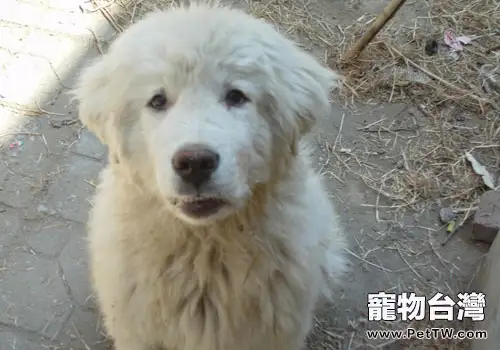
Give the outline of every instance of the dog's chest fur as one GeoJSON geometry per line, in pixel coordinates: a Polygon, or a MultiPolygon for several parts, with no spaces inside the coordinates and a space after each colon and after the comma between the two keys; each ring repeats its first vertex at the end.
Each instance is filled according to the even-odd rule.
{"type": "Polygon", "coordinates": [[[313,281],[311,274],[301,262],[307,260],[285,240],[259,233],[265,228],[246,227],[243,223],[226,223],[235,227],[217,232],[217,228],[192,231],[181,225],[175,230],[169,227],[168,232],[158,232],[159,224],[150,225],[157,231],[149,231],[145,228],[144,234],[128,238],[121,243],[125,252],[127,271],[123,271],[124,292],[122,299],[130,313],[126,316],[134,319],[138,330],[158,337],[158,329],[162,329],[161,337],[155,340],[168,348],[196,349],[196,344],[205,344],[207,350],[228,349],[246,342],[250,345],[252,334],[269,334],[269,341],[277,341],[281,333],[289,333],[303,328],[299,318],[310,306],[311,301],[307,291],[313,281]],[[168,236],[177,231],[176,237],[168,236]]]}

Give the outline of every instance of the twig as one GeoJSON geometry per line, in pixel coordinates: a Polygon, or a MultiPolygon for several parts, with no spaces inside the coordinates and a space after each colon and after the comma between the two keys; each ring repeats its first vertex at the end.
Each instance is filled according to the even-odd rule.
{"type": "Polygon", "coordinates": [[[464,216],[463,220],[461,221],[459,225],[457,225],[451,233],[449,233],[445,240],[441,243],[441,246],[445,246],[455,235],[459,230],[465,223],[469,218],[472,212],[473,206],[471,205],[469,209],[464,216]]]}
{"type": "Polygon", "coordinates": [[[359,131],[364,131],[375,125],[380,123],[386,120],[386,118],[381,118],[383,119],[380,119],[365,126],[361,128],[356,129],[359,131]]]}
{"type": "Polygon", "coordinates": [[[47,153],[50,154],[51,154],[51,152],[49,146],[45,137],[42,133],[40,136],[47,150],[47,153]]]}
{"type": "Polygon", "coordinates": [[[415,269],[407,260],[404,256],[398,246],[397,250],[402,260],[406,263],[409,268],[424,284],[429,285],[430,285],[415,269]]]}
{"type": "Polygon", "coordinates": [[[100,41],[97,36],[95,32],[92,29],[88,28],[88,29],[91,33],[94,39],[96,46],[96,47],[98,51],[101,56],[104,55],[104,54],[100,41]]]}
{"type": "Polygon", "coordinates": [[[95,8],[91,9],[86,9],[82,7],[84,6],[79,6],[82,12],[87,13],[92,13],[100,11],[105,8],[109,7],[109,6],[113,5],[113,2],[110,2],[110,3],[103,5],[101,5],[95,8]]]}
{"type": "Polygon", "coordinates": [[[105,18],[113,27],[117,32],[123,32],[123,30],[116,22],[114,18],[107,8],[105,7],[99,6],[95,0],[90,1],[94,4],[105,18]]]}
{"type": "Polygon", "coordinates": [[[12,110],[25,113],[30,113],[27,115],[38,116],[39,116],[43,114],[41,110],[36,110],[20,105],[14,103],[10,103],[5,101],[0,101],[0,106],[5,107],[12,110]]]}
{"type": "Polygon", "coordinates": [[[84,182],[90,185],[90,186],[97,187],[97,186],[93,181],[84,179],[84,182]]]}
{"type": "Polygon", "coordinates": [[[366,132],[371,133],[369,132],[377,133],[382,132],[395,133],[405,131],[415,131],[414,129],[406,128],[400,128],[390,129],[384,128],[380,128],[376,130],[365,129],[361,131],[366,132]]]}
{"type": "Polygon", "coordinates": [[[39,101],[35,101],[35,103],[38,109],[44,114],[56,116],[64,116],[67,114],[63,113],[49,112],[49,111],[42,109],[38,102],[39,101]]]}
{"type": "Polygon", "coordinates": [[[380,31],[390,20],[396,14],[399,9],[407,0],[391,0],[387,6],[366,31],[365,33],[353,46],[344,56],[342,59],[344,62],[352,59],[359,55],[362,51],[373,39],[380,31]]]}
{"type": "Polygon", "coordinates": [[[379,217],[379,210],[380,192],[382,189],[382,185],[381,183],[379,191],[377,191],[377,194],[375,206],[376,221],[380,223],[381,221],[379,217]]]}
{"type": "Polygon", "coordinates": [[[338,133],[337,134],[336,138],[332,147],[331,151],[334,152],[343,128],[344,119],[345,117],[345,112],[342,116],[342,117],[338,133]]]}
{"type": "Polygon", "coordinates": [[[33,136],[42,136],[42,134],[41,133],[33,132],[11,132],[13,133],[8,133],[0,134],[0,138],[2,138],[8,136],[22,135],[33,136]]]}
{"type": "Polygon", "coordinates": [[[500,50],[500,45],[496,45],[496,46],[490,48],[485,51],[485,54],[488,54],[494,51],[500,50]]]}
{"type": "Polygon", "coordinates": [[[365,259],[364,259],[353,252],[346,248],[344,248],[345,251],[362,261],[372,266],[380,269],[383,271],[389,272],[393,273],[394,271],[391,270],[384,267],[371,262],[365,259]]]}
{"type": "Polygon", "coordinates": [[[75,325],[73,322],[72,325],[76,333],[77,337],[82,343],[84,346],[86,350],[91,350],[91,349],[82,337],[75,325]]]}

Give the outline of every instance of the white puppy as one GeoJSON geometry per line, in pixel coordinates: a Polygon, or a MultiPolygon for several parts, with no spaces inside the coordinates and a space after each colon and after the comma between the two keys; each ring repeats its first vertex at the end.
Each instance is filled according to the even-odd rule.
{"type": "Polygon", "coordinates": [[[346,264],[343,254],[344,241],[331,203],[319,177],[312,168],[303,138],[317,120],[330,114],[329,91],[337,85],[339,77],[274,30],[271,26],[240,11],[213,5],[193,5],[151,14],[125,31],[111,46],[109,52],[84,71],[75,92],[80,104],[80,118],[108,147],[111,161],[102,174],[89,222],[89,235],[93,283],[105,320],[105,325],[118,350],[299,350],[311,326],[314,308],[318,300],[330,293],[330,282],[338,280],[346,264]]]}

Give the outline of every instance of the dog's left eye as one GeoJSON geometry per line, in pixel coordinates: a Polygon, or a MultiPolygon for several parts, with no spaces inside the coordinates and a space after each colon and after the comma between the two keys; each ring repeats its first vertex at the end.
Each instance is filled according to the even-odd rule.
{"type": "Polygon", "coordinates": [[[225,101],[228,106],[232,107],[239,106],[243,104],[248,101],[249,101],[248,97],[242,92],[239,90],[233,89],[228,92],[225,97],[225,101]]]}
{"type": "Polygon", "coordinates": [[[161,91],[153,96],[148,103],[148,106],[158,111],[163,110],[166,108],[167,104],[167,98],[164,91],[161,91]]]}

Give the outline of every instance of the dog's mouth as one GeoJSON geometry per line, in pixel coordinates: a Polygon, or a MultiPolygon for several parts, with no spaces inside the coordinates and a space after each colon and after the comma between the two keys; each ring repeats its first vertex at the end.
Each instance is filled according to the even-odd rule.
{"type": "Polygon", "coordinates": [[[211,216],[215,214],[223,207],[227,205],[227,202],[223,200],[218,198],[213,198],[198,197],[191,199],[182,201],[178,203],[178,206],[182,211],[185,215],[195,218],[205,218],[211,216]]]}

